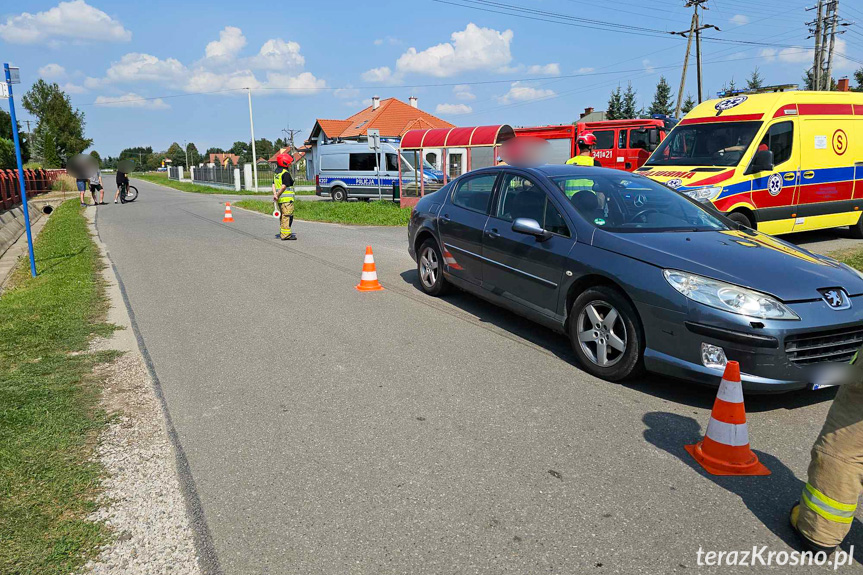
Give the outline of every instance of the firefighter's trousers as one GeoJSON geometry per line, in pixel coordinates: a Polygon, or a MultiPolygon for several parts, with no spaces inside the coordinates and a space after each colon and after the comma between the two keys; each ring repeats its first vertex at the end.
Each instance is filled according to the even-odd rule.
{"type": "Polygon", "coordinates": [[[294,208],[294,199],[286,200],[280,199],[279,203],[280,217],[280,237],[284,239],[290,236],[292,232],[291,228],[293,220],[294,208]]]}
{"type": "Polygon", "coordinates": [[[863,368],[863,360],[853,365],[851,382],[841,386],[828,413],[826,421],[812,449],[807,483],[803,489],[797,526],[800,532],[812,542],[825,547],[833,547],[839,545],[850,530],[859,497],[863,488],[863,368]]]}

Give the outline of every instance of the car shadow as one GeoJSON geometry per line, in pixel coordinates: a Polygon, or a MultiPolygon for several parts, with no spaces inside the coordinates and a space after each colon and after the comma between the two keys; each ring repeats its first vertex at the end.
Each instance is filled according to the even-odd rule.
{"type": "MultiPolygon", "coordinates": [[[[759,451],[755,451],[759,459],[772,473],[768,476],[718,476],[707,473],[683,447],[701,441],[703,432],[698,422],[693,418],[666,412],[649,412],[641,419],[647,428],[643,431],[644,440],[682,461],[696,472],[716,485],[740,497],[747,509],[767,528],[789,546],[799,549],[800,544],[789,522],[789,510],[798,501],[805,482],[776,457],[759,451]]],[[[855,517],[850,533],[841,546],[847,553],[853,545],[855,561],[863,564],[863,525],[855,517]]]]}
{"type": "MultiPolygon", "coordinates": [[[[450,294],[438,298],[474,317],[480,322],[492,325],[545,349],[575,369],[579,368],[567,337],[487,301],[461,290],[455,290],[450,294]]],[[[659,398],[690,406],[708,409],[713,405],[717,388],[655,374],[646,374],[619,385],[659,398]]],[[[779,394],[746,394],[746,410],[756,412],[798,408],[832,400],[835,395],[835,388],[828,388],[816,391],[798,391],[779,394]]],[[[422,293],[416,270],[412,268],[399,274],[403,281],[422,293]]]]}

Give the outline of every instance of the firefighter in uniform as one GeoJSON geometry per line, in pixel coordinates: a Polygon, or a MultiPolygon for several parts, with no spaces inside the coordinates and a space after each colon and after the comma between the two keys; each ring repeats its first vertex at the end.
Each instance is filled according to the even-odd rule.
{"type": "Polygon", "coordinates": [[[281,153],[276,156],[276,162],[279,169],[274,173],[273,194],[274,202],[277,202],[280,214],[280,233],[276,235],[282,240],[296,240],[297,236],[292,232],[291,227],[293,221],[294,207],[294,200],[293,179],[287,168],[293,163],[293,159],[291,155],[287,153],[281,153]]]}
{"type": "MultiPolygon", "coordinates": [[[[587,132],[578,137],[577,142],[578,154],[566,161],[566,165],[576,165],[601,167],[601,164],[591,155],[597,141],[594,134],[587,132]]],[[[564,191],[569,199],[578,191],[592,189],[593,184],[593,180],[585,179],[566,179],[564,191]]]]}
{"type": "Polygon", "coordinates": [[[862,347],[851,361],[850,381],[841,386],[827,415],[826,421],[812,449],[807,482],[803,489],[800,501],[791,510],[790,522],[806,548],[815,552],[823,551],[829,554],[841,543],[850,530],[859,497],[863,488],[863,352],[862,347]]]}

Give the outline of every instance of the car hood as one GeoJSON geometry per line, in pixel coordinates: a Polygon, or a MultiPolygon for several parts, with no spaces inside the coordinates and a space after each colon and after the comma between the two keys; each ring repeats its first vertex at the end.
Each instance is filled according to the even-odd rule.
{"type": "Polygon", "coordinates": [[[598,229],[592,241],[594,246],[643,261],[665,269],[676,269],[743,286],[772,295],[786,302],[821,299],[819,289],[841,287],[851,296],[863,294],[863,279],[834,260],[812,253],[769,235],[757,232],[737,230],[693,232],[615,233],[598,229]]]}

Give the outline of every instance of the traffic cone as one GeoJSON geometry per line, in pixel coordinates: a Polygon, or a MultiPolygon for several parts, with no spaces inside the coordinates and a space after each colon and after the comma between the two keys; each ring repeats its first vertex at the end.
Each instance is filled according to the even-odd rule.
{"type": "Polygon", "coordinates": [[[234,222],[234,221],[231,210],[231,206],[229,202],[226,202],[225,209],[225,213],[222,222],[234,222]]]}
{"type": "Polygon", "coordinates": [[[378,280],[376,270],[373,254],[371,246],[367,246],[364,261],[360,284],[355,286],[358,291],[379,291],[384,289],[378,280]]]}
{"type": "Polygon", "coordinates": [[[684,447],[706,471],[714,475],[734,475],[757,476],[770,475],[770,471],[759,461],[755,453],[750,448],[739,365],[737,361],[729,361],[726,366],[710,417],[705,437],[697,444],[684,447]]]}

